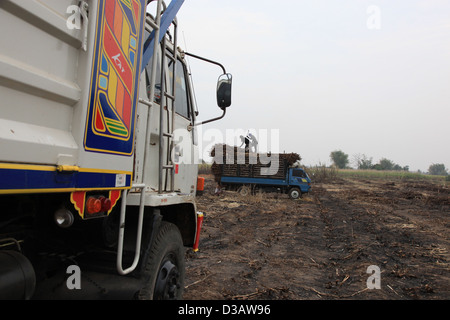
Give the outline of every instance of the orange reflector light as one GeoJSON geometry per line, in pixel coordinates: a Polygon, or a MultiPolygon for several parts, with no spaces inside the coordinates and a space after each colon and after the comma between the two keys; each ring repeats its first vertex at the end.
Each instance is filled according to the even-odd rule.
{"type": "Polygon", "coordinates": [[[202,191],[204,190],[205,178],[203,177],[198,177],[197,180],[197,189],[198,191],[202,191]]]}
{"type": "Polygon", "coordinates": [[[198,252],[200,233],[202,226],[204,215],[202,212],[197,212],[197,229],[195,241],[193,248],[194,252],[198,252]]]}
{"type": "Polygon", "coordinates": [[[93,197],[89,197],[86,203],[86,205],[87,213],[92,214],[94,214],[100,212],[102,205],[101,200],[97,199],[93,197]]]}

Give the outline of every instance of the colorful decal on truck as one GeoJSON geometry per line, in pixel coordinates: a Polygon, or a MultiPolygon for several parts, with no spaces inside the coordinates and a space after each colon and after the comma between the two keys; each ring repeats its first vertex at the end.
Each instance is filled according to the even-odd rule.
{"type": "Polygon", "coordinates": [[[146,0],[100,0],[98,10],[99,14],[96,32],[96,43],[94,51],[93,66],[84,144],[85,150],[89,151],[130,156],[133,152],[133,145],[136,108],[138,100],[138,88],[140,72],[141,57],[143,38],[143,25],[145,16],[146,0]]]}

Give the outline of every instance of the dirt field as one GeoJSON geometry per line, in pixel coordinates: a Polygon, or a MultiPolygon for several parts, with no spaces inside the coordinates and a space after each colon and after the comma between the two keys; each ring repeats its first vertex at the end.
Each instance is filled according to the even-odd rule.
{"type": "Polygon", "coordinates": [[[187,278],[184,298],[188,300],[219,299],[308,300],[327,299],[403,299],[443,300],[450,298],[450,239],[449,235],[450,219],[450,188],[424,181],[404,181],[340,179],[332,183],[312,184],[312,192],[299,200],[291,200],[284,194],[258,194],[244,198],[235,192],[225,191],[219,196],[213,195],[215,186],[212,176],[206,176],[205,194],[198,198],[198,210],[205,213],[199,252],[187,252],[187,278]],[[372,274],[367,273],[367,268],[374,265],[380,268],[381,289],[369,289],[366,282],[372,274]]]}

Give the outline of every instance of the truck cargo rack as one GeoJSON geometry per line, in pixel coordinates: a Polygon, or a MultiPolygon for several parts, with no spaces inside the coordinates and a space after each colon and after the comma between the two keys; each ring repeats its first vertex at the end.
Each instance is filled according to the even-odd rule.
{"type": "MultiPolygon", "coordinates": [[[[164,126],[163,122],[164,122],[163,110],[166,109],[168,118],[167,127],[168,125],[167,132],[160,133],[159,150],[159,176],[158,193],[167,192],[171,192],[174,190],[175,166],[171,152],[174,150],[174,137],[173,132],[175,125],[175,111],[176,88],[175,90],[176,82],[176,71],[177,59],[176,55],[177,45],[177,21],[175,17],[173,20],[173,25],[175,29],[174,33],[173,50],[168,50],[166,41],[166,37],[163,38],[162,43],[163,50],[162,57],[162,66],[164,66],[166,58],[170,59],[169,64],[172,68],[172,75],[171,92],[169,93],[165,86],[165,81],[161,81],[161,95],[160,130],[163,130],[164,126]],[[167,138],[167,151],[166,160],[164,164],[163,149],[164,138],[167,138]],[[166,170],[165,181],[165,185],[163,190],[163,170],[166,170]],[[168,190],[167,185],[169,170],[170,172],[170,186],[168,190]],[[172,100],[172,106],[171,111],[169,111],[168,100],[172,100]],[[169,125],[169,119],[171,120],[169,125]]],[[[161,79],[165,79],[165,68],[161,68],[161,79]]]]}

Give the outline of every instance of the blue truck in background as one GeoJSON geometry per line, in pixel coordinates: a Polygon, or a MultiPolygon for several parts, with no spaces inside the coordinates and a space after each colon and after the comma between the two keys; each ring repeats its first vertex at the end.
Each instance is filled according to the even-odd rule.
{"type": "Polygon", "coordinates": [[[217,181],[221,187],[230,190],[236,190],[245,196],[260,190],[266,192],[281,192],[289,195],[290,199],[298,199],[305,193],[309,192],[311,188],[311,180],[306,172],[302,168],[296,167],[290,167],[285,161],[274,175],[264,175],[260,174],[261,170],[261,166],[248,164],[223,164],[219,165],[219,175],[217,181]]]}
{"type": "Polygon", "coordinates": [[[237,191],[244,196],[260,191],[267,192],[281,192],[288,195],[292,199],[298,199],[305,193],[309,192],[311,188],[311,180],[307,173],[300,166],[301,157],[296,153],[256,153],[233,146],[222,144],[217,144],[211,150],[210,155],[213,159],[211,171],[218,186],[217,190],[224,189],[233,191],[237,191]]]}
{"type": "Polygon", "coordinates": [[[222,186],[232,185],[239,186],[237,190],[244,195],[248,192],[252,192],[257,190],[270,191],[280,191],[288,194],[291,199],[299,199],[303,193],[308,193],[311,187],[311,180],[305,171],[300,168],[289,168],[284,179],[261,177],[249,177],[227,176],[222,176],[220,181],[222,186]]]}

